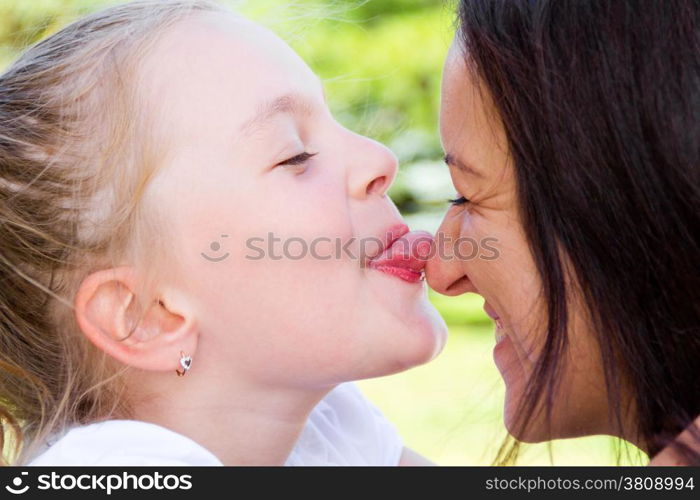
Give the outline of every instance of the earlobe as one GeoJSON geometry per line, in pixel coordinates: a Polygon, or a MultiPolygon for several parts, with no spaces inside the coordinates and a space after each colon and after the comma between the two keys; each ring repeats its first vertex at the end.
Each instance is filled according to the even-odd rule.
{"type": "Polygon", "coordinates": [[[138,296],[138,281],[134,268],[125,266],[93,272],[83,280],[74,300],[76,320],[81,330],[92,343],[114,358],[125,364],[146,370],[175,370],[179,365],[180,352],[194,353],[196,347],[197,335],[192,314],[182,311],[176,311],[162,298],[150,300],[142,305],[146,298],[138,296]]]}

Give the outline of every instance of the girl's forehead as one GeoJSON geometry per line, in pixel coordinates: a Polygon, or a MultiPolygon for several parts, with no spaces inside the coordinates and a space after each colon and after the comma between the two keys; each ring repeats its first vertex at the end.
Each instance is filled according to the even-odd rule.
{"type": "Polygon", "coordinates": [[[303,64],[300,58],[284,41],[271,31],[247,19],[233,13],[229,14],[201,13],[183,20],[164,33],[150,54],[150,63],[162,66],[169,66],[179,71],[199,69],[222,70],[231,67],[237,69],[239,77],[244,77],[248,71],[271,65],[282,71],[291,66],[303,64]]]}
{"type": "Polygon", "coordinates": [[[238,15],[206,14],[184,21],[163,35],[144,63],[146,91],[150,101],[163,104],[171,124],[198,118],[211,120],[226,110],[230,119],[244,121],[265,101],[276,96],[316,93],[319,80],[306,64],[284,41],[268,30],[238,15]]]}

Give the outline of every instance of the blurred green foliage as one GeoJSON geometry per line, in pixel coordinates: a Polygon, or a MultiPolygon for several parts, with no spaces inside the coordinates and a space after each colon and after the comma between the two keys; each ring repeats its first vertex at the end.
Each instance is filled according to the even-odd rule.
{"type": "Polygon", "coordinates": [[[61,27],[73,19],[93,10],[106,2],[101,0],[0,0],[0,65],[4,66],[14,58],[21,49],[61,27]]]}
{"type": "MultiPolygon", "coordinates": [[[[357,2],[349,9],[349,17],[357,21],[364,22],[382,22],[384,17],[388,15],[424,13],[432,9],[442,6],[445,2],[441,0],[366,0],[357,2]]],[[[352,4],[353,2],[344,2],[352,4]]]]}
{"type": "Polygon", "coordinates": [[[295,46],[325,81],[336,115],[353,129],[387,143],[399,143],[402,135],[409,133],[412,138],[411,147],[398,148],[403,161],[437,157],[440,150],[436,130],[441,66],[446,47],[438,29],[442,20],[441,10],[430,10],[426,12],[395,15],[369,26],[344,24],[344,30],[330,22],[328,27],[314,31],[295,46]],[[334,32],[332,36],[327,30],[334,32]]]}

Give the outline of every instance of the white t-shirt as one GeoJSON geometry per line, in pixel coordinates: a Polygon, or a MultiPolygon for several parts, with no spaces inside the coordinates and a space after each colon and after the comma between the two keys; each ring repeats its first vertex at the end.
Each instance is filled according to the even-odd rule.
{"type": "MultiPolygon", "coordinates": [[[[398,465],[403,448],[403,443],[396,429],[373,404],[368,401],[354,383],[343,383],[332,390],[313,410],[295,446],[285,463],[290,466],[327,465],[398,465]]],[[[71,428],[57,439],[52,440],[26,465],[33,466],[79,465],[114,466],[131,465],[154,466],[219,466],[223,465],[215,455],[191,439],[159,425],[135,420],[109,420],[71,428]]]]}

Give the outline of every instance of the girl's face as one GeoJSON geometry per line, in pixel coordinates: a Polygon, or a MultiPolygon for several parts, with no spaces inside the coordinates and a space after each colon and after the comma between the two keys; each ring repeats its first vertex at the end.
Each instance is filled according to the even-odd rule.
{"type": "Polygon", "coordinates": [[[543,418],[533,418],[526,433],[516,433],[515,424],[526,383],[532,374],[534,365],[544,343],[546,315],[539,276],[524,233],[517,203],[514,169],[509,154],[505,131],[487,92],[468,70],[459,43],[454,43],[444,68],[440,125],[443,144],[453,183],[458,193],[471,201],[450,208],[444,218],[436,241],[445,241],[449,248],[435,253],[455,257],[435,258],[427,264],[427,277],[431,286],[443,294],[454,295],[470,292],[481,294],[485,300],[484,309],[496,322],[494,360],[506,384],[505,424],[522,441],[538,441],[555,438],[608,432],[603,376],[593,337],[581,314],[583,309],[573,295],[570,305],[572,310],[569,349],[563,362],[562,389],[556,395],[551,432],[545,430],[543,418]],[[460,238],[464,241],[475,241],[488,250],[473,258],[460,258],[465,252],[449,246],[458,244],[460,238]],[[491,250],[497,248],[497,257],[491,250]]]}
{"type": "Polygon", "coordinates": [[[195,358],[198,365],[216,366],[221,379],[273,386],[324,387],[346,380],[389,374],[430,360],[444,346],[446,325],[427,300],[423,281],[408,281],[363,266],[392,232],[402,232],[400,214],[385,194],[398,169],[394,155],[381,144],[345,129],[331,117],[319,79],[286,44],[267,30],[234,15],[206,14],[187,20],[163,38],[147,62],[150,97],[164,109],[163,123],[174,143],[173,159],[148,187],[147,200],[168,218],[172,252],[180,262],[169,276],[195,305],[199,336],[195,358]]]}

